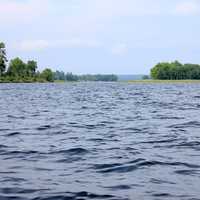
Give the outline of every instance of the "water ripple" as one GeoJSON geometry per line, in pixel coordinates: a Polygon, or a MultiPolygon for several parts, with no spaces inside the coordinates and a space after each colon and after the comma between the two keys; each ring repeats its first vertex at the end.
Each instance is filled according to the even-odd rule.
{"type": "Polygon", "coordinates": [[[139,199],[148,200],[159,200],[163,199],[170,200],[194,200],[199,199],[200,195],[199,187],[200,183],[200,137],[199,133],[200,123],[199,117],[200,109],[200,84],[139,84],[117,83],[98,83],[86,82],[84,83],[53,84],[0,84],[0,196],[0,200],[88,200],[92,199],[125,200],[139,199]]]}

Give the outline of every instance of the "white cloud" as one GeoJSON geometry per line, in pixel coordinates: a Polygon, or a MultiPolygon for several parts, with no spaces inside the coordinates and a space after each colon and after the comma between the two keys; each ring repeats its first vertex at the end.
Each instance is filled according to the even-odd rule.
{"type": "Polygon", "coordinates": [[[5,24],[12,23],[12,25],[15,24],[19,24],[28,23],[32,20],[37,18],[37,19],[41,17],[41,15],[44,15],[48,9],[48,5],[46,0],[42,1],[36,0],[25,1],[7,0],[0,0],[0,20],[1,24],[5,24]]]}
{"type": "Polygon", "coordinates": [[[93,40],[86,40],[77,38],[73,38],[69,40],[25,40],[18,42],[14,44],[13,48],[22,51],[39,51],[54,48],[97,48],[101,46],[102,45],[100,42],[93,40]]]}
{"type": "MultiPolygon", "coordinates": [[[[71,1],[61,1],[61,2],[46,0],[29,0],[25,1],[9,0],[0,0],[0,22],[10,22],[17,23],[30,22],[34,19],[40,18],[41,21],[45,20],[47,16],[47,20],[55,18],[60,19],[63,24],[65,24],[67,20],[73,28],[77,23],[86,25],[88,21],[94,25],[97,22],[104,22],[113,18],[118,17],[140,15],[154,15],[160,13],[160,5],[157,3],[152,3],[152,0],[149,1],[145,0],[83,0],[85,1],[80,0],[75,3],[71,1]]],[[[153,0],[157,2],[159,0],[153,0]]]]}
{"type": "Polygon", "coordinates": [[[38,30],[37,32],[44,31],[56,32],[72,36],[79,36],[83,33],[85,34],[106,31],[112,27],[113,21],[122,20],[127,17],[160,15],[183,14],[190,14],[197,13],[199,10],[198,0],[184,1],[179,0],[180,4],[176,5],[178,0],[171,1],[159,0],[86,0],[68,1],[36,0],[28,0],[24,1],[20,0],[0,0],[0,19],[1,27],[5,26],[22,25],[26,23],[38,30]]]}
{"type": "Polygon", "coordinates": [[[114,41],[116,42],[121,41],[131,33],[134,36],[130,39],[131,41],[140,39],[147,45],[143,37],[147,37],[142,31],[148,35],[153,32],[150,26],[147,32],[148,23],[146,25],[143,19],[140,23],[135,23],[136,20],[140,21],[139,18],[133,18],[138,16],[142,19],[147,18],[155,14],[158,18],[162,15],[175,15],[195,14],[200,11],[200,3],[196,0],[176,0],[172,1],[160,0],[84,0],[69,1],[39,0],[0,0],[0,23],[2,29],[6,30],[7,26],[13,27],[16,29],[13,39],[10,43],[16,40],[22,40],[13,46],[17,49],[23,51],[37,51],[49,48],[94,48],[102,46],[110,51],[115,55],[123,55],[127,53],[128,49],[126,44],[120,43],[111,48],[109,43],[114,41]],[[45,39],[27,40],[23,40],[25,38],[43,38],[45,39]],[[23,23],[28,23],[28,26],[23,26],[23,23]],[[22,26],[14,26],[17,24],[22,26]],[[105,43],[98,42],[99,40],[105,43]],[[124,21],[125,26],[122,25],[124,21]],[[63,39],[58,39],[56,38],[65,38],[63,39]],[[17,29],[14,27],[20,27],[17,29]]]}
{"type": "Polygon", "coordinates": [[[192,1],[187,0],[189,1],[184,1],[178,4],[177,5],[175,9],[175,14],[188,15],[196,14],[200,13],[200,3],[196,1],[190,0],[192,1]]]}
{"type": "Polygon", "coordinates": [[[86,2],[86,5],[89,6],[88,9],[89,7],[88,11],[93,13],[95,16],[108,17],[112,17],[117,16],[121,17],[126,16],[148,15],[156,15],[160,13],[160,6],[158,2],[158,0],[153,0],[156,2],[154,3],[150,0],[151,1],[143,0],[95,0],[86,0],[84,3],[86,2]]]}
{"type": "Polygon", "coordinates": [[[49,47],[49,42],[45,40],[25,40],[27,41],[22,41],[19,43],[14,45],[15,48],[22,51],[38,51],[43,50],[49,47]]]}
{"type": "Polygon", "coordinates": [[[58,22],[59,25],[70,26],[65,28],[67,28],[71,27],[77,30],[80,26],[84,32],[83,27],[89,28],[90,27],[99,28],[96,26],[101,26],[101,27],[112,19],[130,16],[138,16],[159,15],[168,14],[172,13],[172,9],[175,13],[182,14],[191,14],[199,12],[199,5],[198,0],[191,0],[179,1],[177,6],[177,0],[167,2],[163,0],[88,0],[66,1],[34,0],[28,0],[24,1],[20,0],[0,0],[0,20],[1,24],[12,23],[32,23],[33,20],[39,20],[48,24],[50,23],[49,20],[58,22]],[[169,7],[169,5],[171,5],[171,11],[169,7]]]}
{"type": "Polygon", "coordinates": [[[114,55],[122,56],[126,54],[128,51],[128,46],[127,45],[123,43],[120,43],[116,45],[111,49],[111,53],[114,55]]]}

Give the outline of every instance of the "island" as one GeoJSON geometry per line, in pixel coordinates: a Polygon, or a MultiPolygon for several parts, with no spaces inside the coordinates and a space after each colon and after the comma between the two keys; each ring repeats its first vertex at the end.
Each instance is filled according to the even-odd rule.
{"type": "Polygon", "coordinates": [[[152,79],[159,80],[200,80],[200,65],[196,64],[192,64],[188,63],[186,64],[182,64],[178,61],[176,61],[169,63],[170,62],[165,62],[159,63],[152,68],[151,71],[151,75],[152,79]]]}

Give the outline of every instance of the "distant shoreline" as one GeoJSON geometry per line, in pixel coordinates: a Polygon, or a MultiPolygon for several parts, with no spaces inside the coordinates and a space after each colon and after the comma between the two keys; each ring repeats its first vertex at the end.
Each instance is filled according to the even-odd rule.
{"type": "Polygon", "coordinates": [[[9,82],[1,82],[0,80],[0,84],[21,84],[33,84],[44,83],[56,84],[61,83],[59,84],[78,83],[82,83],[93,82],[98,83],[102,82],[109,83],[122,83],[139,84],[171,84],[182,83],[186,84],[195,83],[199,83],[200,85],[200,80],[156,80],[150,79],[152,80],[137,80],[121,81],[114,81],[116,82],[110,81],[111,82],[105,81],[59,81],[55,80],[54,82],[43,81],[39,82],[40,81],[30,82],[15,82],[17,81],[9,82]]]}
{"type": "Polygon", "coordinates": [[[131,83],[147,83],[145,84],[152,83],[158,83],[156,84],[161,83],[161,84],[164,83],[200,83],[200,80],[156,80],[150,79],[152,80],[134,80],[126,81],[124,82],[131,83]]]}

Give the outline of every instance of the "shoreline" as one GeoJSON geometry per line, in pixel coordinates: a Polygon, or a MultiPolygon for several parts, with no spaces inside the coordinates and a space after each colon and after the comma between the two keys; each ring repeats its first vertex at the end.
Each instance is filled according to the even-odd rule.
{"type": "MultiPolygon", "coordinates": [[[[182,83],[186,84],[195,83],[199,83],[200,85],[200,80],[130,80],[128,81],[111,81],[109,82],[111,83],[122,83],[139,84],[171,84],[182,83]]],[[[42,83],[63,83],[61,84],[68,83],[73,83],[90,82],[105,82],[105,83],[110,81],[69,81],[56,80],[52,82],[44,81],[35,81],[31,82],[27,81],[22,82],[12,81],[8,82],[0,81],[0,84],[17,84],[15,83],[22,84],[32,84],[37,83],[35,84],[42,83]]]]}
{"type": "Polygon", "coordinates": [[[126,81],[124,82],[135,84],[143,83],[148,84],[148,83],[153,84],[160,84],[158,83],[163,84],[172,84],[176,83],[174,84],[179,83],[189,84],[192,83],[199,83],[200,85],[200,80],[129,80],[131,81],[126,81]]]}

